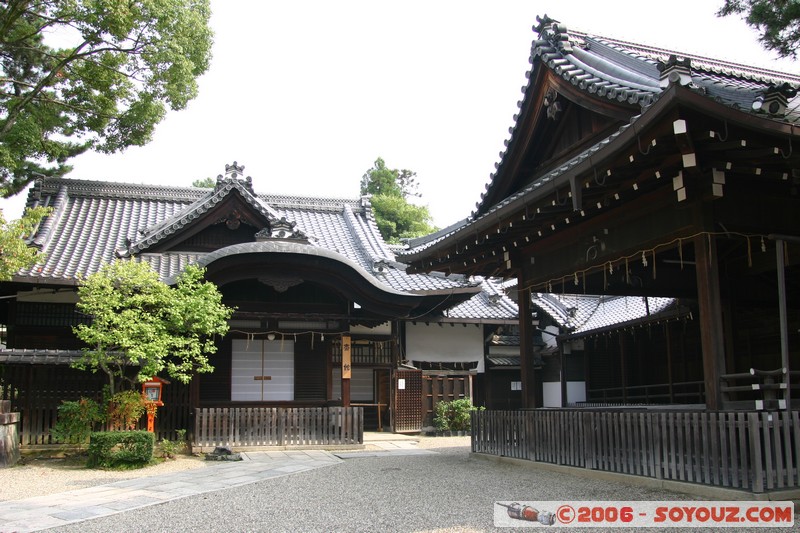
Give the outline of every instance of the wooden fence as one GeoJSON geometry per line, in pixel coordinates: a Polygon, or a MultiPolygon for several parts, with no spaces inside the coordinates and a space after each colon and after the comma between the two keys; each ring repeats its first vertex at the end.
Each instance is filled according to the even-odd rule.
{"type": "Polygon", "coordinates": [[[456,400],[471,397],[471,385],[469,376],[423,375],[422,389],[422,401],[423,417],[422,426],[433,426],[434,422],[436,406],[439,402],[456,400]]]}
{"type": "Polygon", "coordinates": [[[258,446],[310,446],[363,444],[363,407],[320,407],[317,408],[196,408],[194,441],[193,446],[203,449],[219,446],[235,447],[258,446]]]}
{"type": "Polygon", "coordinates": [[[482,453],[597,470],[746,490],[756,493],[800,487],[800,415],[798,411],[764,412],[590,411],[582,410],[475,411],[472,416],[472,452],[482,453]]]}

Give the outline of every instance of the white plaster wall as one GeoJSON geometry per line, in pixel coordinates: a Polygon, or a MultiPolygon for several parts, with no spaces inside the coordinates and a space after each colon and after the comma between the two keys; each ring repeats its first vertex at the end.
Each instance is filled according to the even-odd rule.
{"type": "Polygon", "coordinates": [[[586,385],[585,381],[573,381],[575,382],[567,381],[567,397],[569,403],[579,402],[586,401],[586,385]]]}
{"type": "Polygon", "coordinates": [[[483,328],[470,324],[465,327],[459,324],[452,326],[448,324],[438,325],[439,324],[410,323],[406,324],[406,359],[411,360],[437,362],[467,362],[478,361],[477,372],[484,373],[483,328]]]}
{"type": "Polygon", "coordinates": [[[360,325],[354,325],[350,327],[350,333],[353,334],[383,335],[391,335],[391,325],[388,321],[373,328],[368,327],[360,325]]]}
{"type": "MultiPolygon", "coordinates": [[[[543,382],[543,407],[563,407],[561,400],[561,386],[560,382],[543,382]]],[[[567,395],[566,404],[582,401],[586,401],[585,381],[576,382],[568,381],[566,384],[566,391],[567,395]]]]}
{"type": "Polygon", "coordinates": [[[561,407],[561,391],[560,382],[543,382],[543,407],[561,407]]]}

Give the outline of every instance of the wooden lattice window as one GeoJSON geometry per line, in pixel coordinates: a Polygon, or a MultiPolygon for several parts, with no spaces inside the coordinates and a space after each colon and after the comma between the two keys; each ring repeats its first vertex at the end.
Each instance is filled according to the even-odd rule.
{"type": "Polygon", "coordinates": [[[52,327],[68,327],[75,326],[82,323],[91,323],[91,317],[82,313],[78,312],[73,304],[43,303],[45,302],[19,302],[16,306],[16,325],[21,326],[52,327]]]}

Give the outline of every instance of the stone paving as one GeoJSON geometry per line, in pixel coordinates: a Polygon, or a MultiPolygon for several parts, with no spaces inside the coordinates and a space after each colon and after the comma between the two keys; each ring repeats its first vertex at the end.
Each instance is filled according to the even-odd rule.
{"type": "MultiPolygon", "coordinates": [[[[216,463],[205,468],[127,480],[113,483],[38,497],[0,502],[0,533],[21,533],[41,530],[157,504],[184,497],[253,483],[271,478],[338,464],[343,460],[327,451],[319,450],[295,450],[291,451],[259,451],[242,453],[242,461],[216,463]]],[[[387,441],[377,445],[388,450],[395,449],[403,454],[403,445],[393,445],[387,441]]]]}

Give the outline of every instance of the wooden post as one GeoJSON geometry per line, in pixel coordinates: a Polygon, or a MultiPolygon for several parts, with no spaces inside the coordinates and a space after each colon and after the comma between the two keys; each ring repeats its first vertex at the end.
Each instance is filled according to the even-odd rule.
{"type": "Polygon", "coordinates": [[[522,385],[522,408],[533,408],[540,407],[542,403],[540,399],[541,393],[534,366],[532,310],[530,289],[524,287],[523,279],[520,279],[519,302],[520,348],[521,377],[522,385]]]}
{"type": "Polygon", "coordinates": [[[16,464],[20,459],[20,453],[18,423],[20,419],[20,412],[11,412],[11,400],[0,400],[0,468],[12,466],[16,464]]]}
{"type": "Polygon", "coordinates": [[[626,368],[627,364],[626,357],[626,339],[624,330],[618,330],[618,339],[620,354],[620,375],[622,394],[622,403],[626,404],[628,400],[627,395],[627,375],[626,368]]]}
{"type": "Polygon", "coordinates": [[[706,398],[706,405],[709,410],[718,410],[722,408],[722,402],[720,392],[720,375],[725,373],[725,361],[724,332],[720,291],[716,241],[713,236],[700,235],[694,238],[694,245],[696,261],[696,275],[697,279],[700,328],[706,398]]]}
{"type": "Polygon", "coordinates": [[[564,351],[564,346],[560,344],[559,348],[560,362],[560,393],[561,391],[560,407],[567,407],[568,397],[567,388],[566,365],[566,355],[564,351]]]}
{"type": "Polygon", "coordinates": [[[775,240],[776,244],[776,265],[778,288],[779,321],[780,335],[781,359],[782,367],[785,371],[784,381],[786,385],[784,393],[785,408],[787,412],[791,412],[791,385],[788,340],[787,312],[785,270],[785,248],[784,237],[770,235],[770,238],[775,240]]]}
{"type": "Polygon", "coordinates": [[[664,325],[666,345],[666,353],[667,373],[669,396],[669,403],[675,403],[672,360],[672,345],[671,341],[669,321],[666,321],[664,325]]]}

